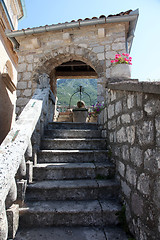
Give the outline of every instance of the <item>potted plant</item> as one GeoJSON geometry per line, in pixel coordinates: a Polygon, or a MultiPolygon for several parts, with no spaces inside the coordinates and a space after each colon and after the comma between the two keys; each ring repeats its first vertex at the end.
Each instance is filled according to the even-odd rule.
{"type": "Polygon", "coordinates": [[[89,111],[89,120],[87,121],[92,122],[97,122],[98,115],[100,114],[105,107],[104,104],[98,103],[94,105],[92,105],[92,109],[90,113],[89,111]]]}
{"type": "Polygon", "coordinates": [[[111,78],[123,78],[127,79],[131,78],[131,69],[132,61],[132,57],[130,57],[128,53],[122,53],[122,56],[121,54],[117,54],[115,55],[115,59],[113,60],[111,60],[112,65],[111,70],[111,78]]]}

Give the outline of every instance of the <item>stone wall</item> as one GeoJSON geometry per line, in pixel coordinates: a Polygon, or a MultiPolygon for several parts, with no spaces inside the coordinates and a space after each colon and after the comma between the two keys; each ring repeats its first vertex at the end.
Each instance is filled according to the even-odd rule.
{"type": "Polygon", "coordinates": [[[105,126],[108,131],[108,142],[111,148],[113,158],[115,159],[118,179],[121,185],[122,194],[126,207],[127,218],[131,232],[133,232],[137,240],[158,240],[160,237],[160,83],[147,83],[125,82],[121,82],[119,83],[110,83],[106,92],[106,100],[108,103],[108,120],[105,126]]]}
{"type": "Polygon", "coordinates": [[[17,104],[17,113],[20,113],[33,94],[37,86],[38,79],[41,74],[46,73],[50,78],[52,86],[53,92],[56,93],[56,80],[54,75],[55,67],[56,67],[65,62],[73,60],[80,60],[91,66],[97,74],[98,78],[98,101],[104,101],[106,79],[110,78],[111,59],[114,59],[116,53],[121,53],[126,52],[126,34],[128,27],[128,23],[110,23],[106,24],[96,25],[70,29],[63,29],[63,31],[56,31],[46,32],[39,34],[20,36],[16,38],[20,44],[20,48],[18,52],[19,58],[17,96],[18,97],[17,104]]]}

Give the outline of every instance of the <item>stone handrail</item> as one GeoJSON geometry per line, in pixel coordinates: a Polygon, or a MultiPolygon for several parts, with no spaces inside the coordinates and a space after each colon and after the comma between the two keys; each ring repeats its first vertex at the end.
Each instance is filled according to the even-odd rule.
{"type": "Polygon", "coordinates": [[[8,227],[6,213],[6,208],[5,203],[8,195],[10,198],[11,203],[16,200],[17,194],[17,189],[15,180],[15,176],[17,172],[21,167],[25,169],[25,160],[24,155],[27,149],[27,148],[31,146],[31,138],[34,131],[36,132],[36,127],[42,123],[43,127],[42,126],[39,128],[43,129],[52,118],[53,121],[53,113],[54,109],[52,104],[54,103],[55,99],[53,94],[48,87],[44,89],[36,89],[35,93],[26,106],[15,123],[13,127],[4,140],[0,147],[0,239],[7,239],[7,231],[8,227]]]}

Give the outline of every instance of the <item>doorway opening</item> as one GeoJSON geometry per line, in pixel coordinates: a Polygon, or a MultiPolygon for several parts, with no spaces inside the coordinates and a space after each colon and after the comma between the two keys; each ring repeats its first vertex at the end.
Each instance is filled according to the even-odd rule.
{"type": "Polygon", "coordinates": [[[62,64],[55,68],[55,74],[57,81],[57,110],[60,115],[69,115],[72,111],[74,109],[77,107],[77,102],[81,100],[82,101],[84,102],[85,106],[88,110],[97,102],[97,74],[93,68],[89,65],[82,61],[76,60],[72,60],[74,61],[70,61],[62,63],[62,64]],[[79,90],[81,86],[81,97],[79,90]]]}

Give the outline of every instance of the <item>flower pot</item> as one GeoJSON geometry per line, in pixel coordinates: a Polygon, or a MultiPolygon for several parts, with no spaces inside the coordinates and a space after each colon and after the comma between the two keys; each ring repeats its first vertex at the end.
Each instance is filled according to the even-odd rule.
{"type": "Polygon", "coordinates": [[[97,123],[98,119],[98,116],[94,117],[92,116],[90,117],[88,122],[93,123],[97,123]]]}
{"type": "Polygon", "coordinates": [[[112,66],[111,69],[111,75],[110,73],[111,78],[122,78],[127,79],[131,78],[131,66],[128,64],[116,64],[112,66]]]}

